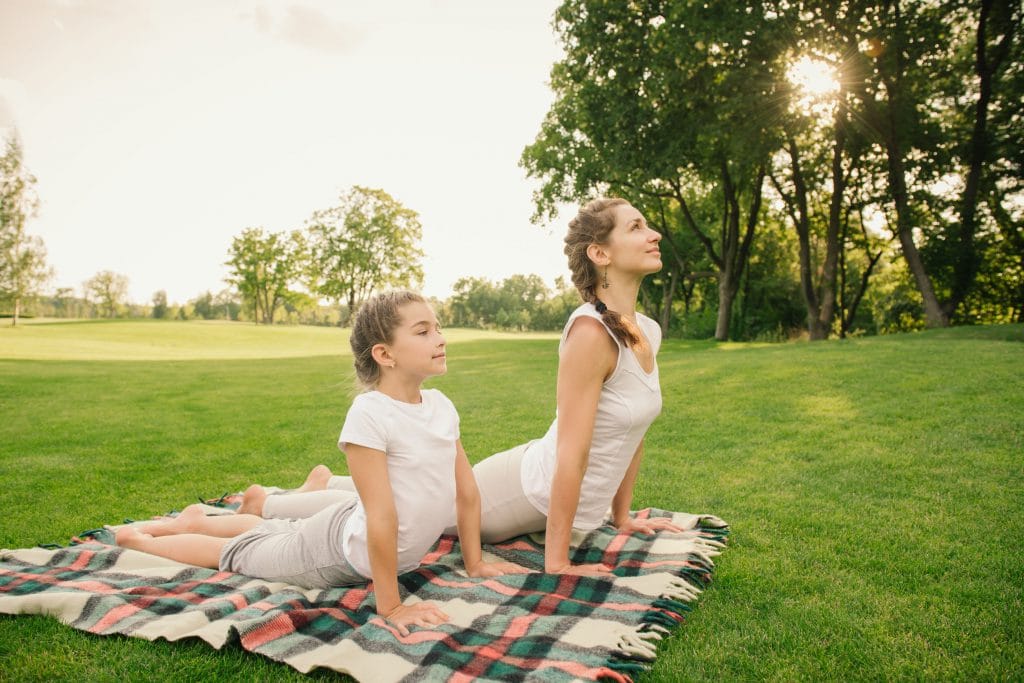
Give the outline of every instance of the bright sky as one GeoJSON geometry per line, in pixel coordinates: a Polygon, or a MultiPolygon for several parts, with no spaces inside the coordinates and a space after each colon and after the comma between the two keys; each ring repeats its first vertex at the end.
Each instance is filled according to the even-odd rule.
{"type": "Polygon", "coordinates": [[[103,269],[128,276],[132,301],[143,304],[162,288],[175,303],[223,289],[228,246],[244,228],[261,226],[270,231],[300,229],[313,211],[335,205],[340,192],[355,184],[381,188],[421,215],[426,294],[446,297],[457,278],[470,275],[501,279],[515,273],[538,273],[549,283],[567,272],[560,245],[571,206],[550,226],[530,224],[532,182],[517,164],[523,148],[533,141],[553,97],[547,86],[551,66],[561,53],[549,24],[558,1],[403,0],[380,3],[350,0],[285,2],[246,0],[0,0],[0,134],[18,128],[28,169],[37,176],[41,210],[27,228],[44,239],[56,277],[50,287],[74,287],[103,269]]]}

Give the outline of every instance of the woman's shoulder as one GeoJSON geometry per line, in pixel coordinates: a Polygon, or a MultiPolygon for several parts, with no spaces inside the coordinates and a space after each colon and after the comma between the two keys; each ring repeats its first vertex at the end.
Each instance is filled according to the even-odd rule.
{"type": "Polygon", "coordinates": [[[608,337],[608,332],[605,324],[601,319],[599,315],[581,315],[570,319],[571,325],[567,326],[566,333],[566,341],[570,338],[577,339],[586,343],[592,343],[603,342],[604,338],[608,337]]]}
{"type": "Polygon", "coordinates": [[[636,314],[638,323],[647,337],[653,342],[655,341],[660,342],[662,336],[660,324],[653,319],[642,313],[638,312],[636,314]]]}
{"type": "Polygon", "coordinates": [[[585,316],[593,318],[600,319],[601,315],[597,311],[593,303],[589,302],[585,302],[581,304],[570,313],[567,323],[571,322],[575,319],[581,316],[585,316]]]}
{"type": "Polygon", "coordinates": [[[619,345],[599,317],[581,316],[574,320],[574,324],[566,330],[559,348],[560,363],[564,363],[574,359],[599,372],[605,376],[609,375],[617,365],[620,351],[619,345]]]}
{"type": "MultiPolygon", "coordinates": [[[[577,328],[581,329],[586,328],[598,331],[608,330],[601,316],[592,303],[586,302],[577,307],[569,316],[563,328],[562,337],[563,344],[569,333],[569,332],[577,328]]],[[[606,333],[610,334],[610,330],[606,333]]]]}

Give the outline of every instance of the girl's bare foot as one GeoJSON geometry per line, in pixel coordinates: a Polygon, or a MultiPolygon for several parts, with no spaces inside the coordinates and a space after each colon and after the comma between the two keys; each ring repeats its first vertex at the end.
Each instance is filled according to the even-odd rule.
{"type": "Polygon", "coordinates": [[[140,525],[136,528],[141,534],[154,537],[178,534],[193,531],[197,521],[205,517],[205,512],[201,506],[194,504],[187,507],[174,518],[166,518],[140,525]]]}
{"type": "Polygon", "coordinates": [[[129,525],[118,529],[115,534],[115,541],[118,546],[132,548],[136,547],[140,542],[144,542],[153,538],[151,535],[140,532],[138,528],[129,525]]]}
{"type": "Polygon", "coordinates": [[[261,486],[257,484],[253,484],[243,492],[242,502],[237,511],[240,514],[251,514],[262,517],[262,512],[267,496],[266,490],[261,486]]]}
{"type": "Polygon", "coordinates": [[[310,472],[305,481],[298,491],[303,492],[321,490],[325,490],[330,479],[333,475],[332,471],[325,465],[321,464],[314,467],[310,472]]]}

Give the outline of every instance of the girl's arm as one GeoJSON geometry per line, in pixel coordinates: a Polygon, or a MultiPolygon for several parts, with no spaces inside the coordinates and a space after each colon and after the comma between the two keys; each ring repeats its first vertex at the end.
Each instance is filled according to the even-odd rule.
{"type": "Polygon", "coordinates": [[[457,439],[455,469],[457,525],[465,568],[468,574],[473,577],[496,576],[508,573],[528,573],[528,569],[509,562],[483,562],[480,537],[481,519],[481,510],[479,490],[474,474],[460,440],[457,439]]]}
{"type": "Polygon", "coordinates": [[[558,426],[556,463],[547,521],[545,551],[545,572],[556,573],[600,574],[610,571],[605,565],[571,565],[569,559],[569,545],[573,521],[578,506],[582,481],[587,467],[598,402],[603,382],[614,370],[619,349],[598,320],[588,317],[580,317],[575,321],[563,345],[559,363],[557,387],[558,426]]]}
{"type": "Polygon", "coordinates": [[[422,602],[407,606],[402,604],[397,581],[397,554],[398,518],[388,475],[385,452],[349,443],[345,448],[349,470],[358,493],[366,512],[368,552],[376,601],[377,613],[395,625],[402,635],[408,635],[408,625],[415,625],[427,627],[447,621],[448,617],[432,603],[422,602]]]}
{"type": "Polygon", "coordinates": [[[621,533],[632,533],[636,532],[652,534],[659,530],[666,530],[679,532],[685,530],[671,522],[669,518],[656,518],[644,520],[638,520],[630,517],[629,513],[632,501],[635,483],[641,462],[643,458],[643,440],[641,440],[612,502],[612,513],[613,523],[621,533]]]}

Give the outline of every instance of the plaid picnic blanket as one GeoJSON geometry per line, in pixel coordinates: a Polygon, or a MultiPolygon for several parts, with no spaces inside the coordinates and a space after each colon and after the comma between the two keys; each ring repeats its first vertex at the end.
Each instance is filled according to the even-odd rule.
{"type": "MultiPolygon", "coordinates": [[[[399,576],[404,601],[433,600],[450,616],[452,621],[432,629],[415,629],[405,638],[376,615],[371,591],[364,586],[315,591],[182,564],[113,545],[113,527],[91,531],[67,547],[0,551],[0,614],[47,614],[85,632],[171,640],[198,637],[218,649],[231,642],[306,673],[319,666],[350,674],[360,681],[577,680],[629,681],[655,659],[657,642],[682,621],[712,573],[712,559],[723,547],[729,527],[717,517],[646,509],[634,514],[672,518],[691,532],[650,537],[621,535],[611,526],[574,534],[572,560],[577,563],[602,561],[615,567],[613,580],[535,573],[474,580],[463,571],[457,538],[443,536],[415,570],[399,576]]],[[[543,567],[543,535],[530,535],[485,548],[485,556],[502,558],[539,570],[543,567]]],[[[231,514],[239,499],[233,495],[208,508],[210,514],[231,514]]]]}

